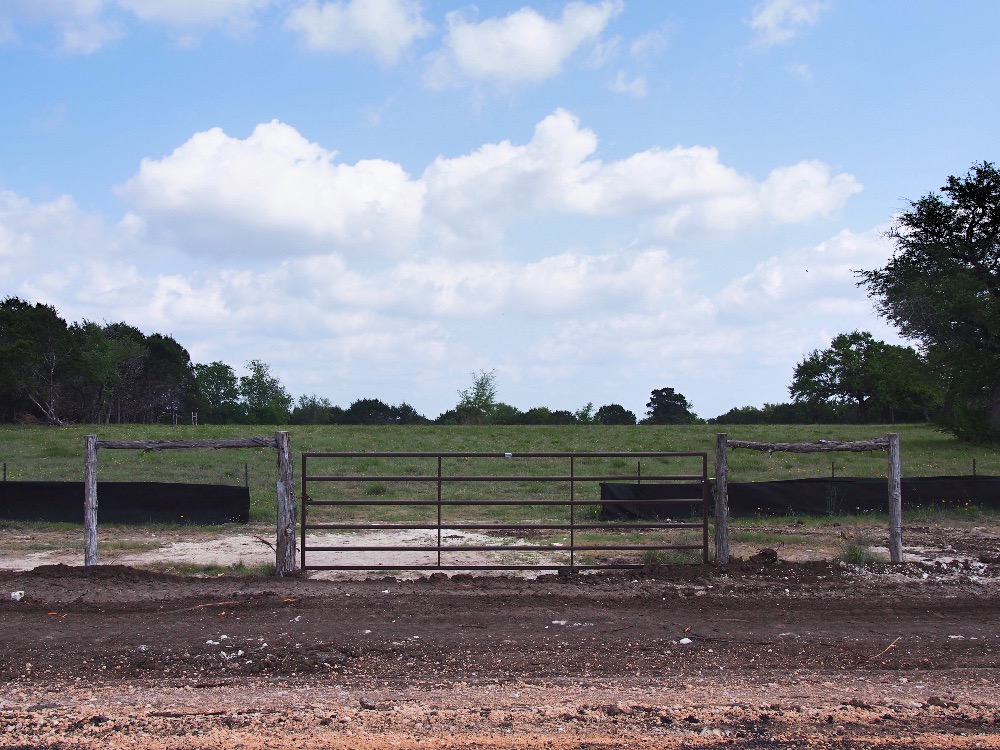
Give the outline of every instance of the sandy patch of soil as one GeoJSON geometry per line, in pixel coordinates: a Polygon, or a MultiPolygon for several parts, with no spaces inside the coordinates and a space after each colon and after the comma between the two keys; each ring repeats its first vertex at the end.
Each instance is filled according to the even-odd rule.
{"type": "MultiPolygon", "coordinates": [[[[98,558],[100,563],[144,567],[168,568],[183,565],[261,567],[274,564],[274,530],[262,528],[236,533],[217,533],[198,530],[144,531],[140,528],[122,529],[103,529],[99,535],[98,558]]],[[[318,552],[310,555],[310,565],[344,565],[394,568],[400,566],[435,565],[436,555],[430,552],[388,551],[349,551],[356,547],[425,547],[435,545],[438,539],[436,532],[419,530],[400,530],[336,534],[309,534],[309,547],[337,546],[345,549],[340,552],[318,552]]],[[[46,565],[79,565],[83,561],[82,532],[23,530],[12,532],[1,544],[0,569],[23,571],[46,565]]],[[[512,552],[497,553],[461,550],[461,546],[484,546],[522,543],[523,540],[445,529],[442,533],[442,544],[455,548],[443,553],[444,562],[449,565],[501,564],[531,564],[538,561],[538,555],[512,552]]],[[[358,572],[317,571],[314,575],[321,578],[358,577],[358,572]]],[[[419,577],[417,572],[399,572],[404,577],[419,577]]],[[[549,557],[553,564],[562,564],[560,559],[549,557]]]]}
{"type": "MultiPolygon", "coordinates": [[[[274,564],[274,527],[255,523],[235,531],[230,527],[223,530],[102,527],[99,531],[99,562],[106,564],[167,568],[172,565],[265,566],[274,564]]],[[[775,550],[782,561],[810,562],[837,559],[848,542],[865,546],[877,559],[888,560],[885,529],[868,525],[810,527],[801,524],[777,522],[764,526],[735,530],[731,549],[734,557],[748,558],[766,546],[775,550]],[[740,542],[740,534],[749,535],[749,540],[740,542]]],[[[905,526],[904,531],[905,561],[972,566],[1000,557],[1000,528],[991,526],[942,528],[934,526],[905,526]]],[[[39,526],[0,528],[0,570],[30,570],[38,566],[55,564],[78,565],[83,561],[82,531],[49,530],[39,526]]],[[[340,534],[310,534],[309,546],[419,547],[436,544],[436,532],[406,530],[340,534]]],[[[337,563],[393,569],[402,565],[435,564],[434,554],[398,551],[310,554],[309,565],[337,563]]],[[[535,564],[542,561],[562,566],[565,557],[555,547],[551,553],[498,553],[455,550],[444,554],[443,563],[458,565],[494,564],[500,562],[535,564]]],[[[452,530],[442,531],[443,543],[457,547],[523,543],[523,540],[452,530]]],[[[325,571],[314,574],[325,578],[338,577],[357,578],[358,571],[339,573],[325,571]]],[[[419,577],[419,573],[392,571],[400,577],[419,577]]]]}

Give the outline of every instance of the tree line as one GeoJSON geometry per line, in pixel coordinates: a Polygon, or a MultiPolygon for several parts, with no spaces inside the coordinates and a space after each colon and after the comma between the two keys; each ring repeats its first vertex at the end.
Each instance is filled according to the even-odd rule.
{"type": "Polygon", "coordinates": [[[189,421],[216,424],[385,425],[399,424],[520,425],[748,424],[839,423],[917,421],[940,417],[945,399],[940,379],[926,357],[907,347],[885,344],[860,331],[836,336],[828,349],[813,352],[797,365],[790,388],[793,402],[740,407],[707,421],[696,416],[687,398],[670,387],[652,390],[642,418],[616,402],[595,408],[591,402],[572,412],[540,406],[523,410],[499,400],[496,371],[473,373],[471,386],[459,391],[456,406],[431,419],[407,403],[393,405],[376,398],[357,399],[345,408],[314,394],[294,399],[263,360],[250,360],[242,377],[227,363],[192,364],[188,351],[169,335],[147,334],[128,324],[67,323],[52,306],[11,297],[0,303],[0,421],[39,421],[56,425],[75,423],[145,423],[189,421]]]}
{"type": "MultiPolygon", "coordinates": [[[[460,391],[457,406],[431,420],[406,403],[391,405],[376,398],[357,399],[345,409],[316,394],[300,396],[296,402],[263,360],[251,360],[246,364],[247,375],[238,376],[230,365],[218,361],[207,364],[193,364],[188,351],[171,336],[155,333],[148,335],[128,324],[67,323],[51,305],[9,297],[0,302],[0,422],[41,422],[54,425],[196,421],[215,424],[318,424],[341,425],[436,424],[480,424],[541,425],[580,424],[633,425],[640,422],[636,415],[619,404],[607,404],[595,410],[591,403],[574,412],[538,407],[523,411],[497,400],[496,372],[479,372],[468,389],[460,391]]],[[[689,423],[696,420],[687,400],[669,388],[653,391],[643,423],[689,423]]]]}

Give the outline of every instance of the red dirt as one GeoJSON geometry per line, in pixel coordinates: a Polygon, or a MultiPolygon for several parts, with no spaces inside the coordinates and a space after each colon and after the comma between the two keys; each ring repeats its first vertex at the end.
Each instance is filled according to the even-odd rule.
{"type": "Polygon", "coordinates": [[[545,576],[536,580],[438,575],[417,580],[322,581],[299,578],[184,578],[110,565],[90,569],[56,566],[0,575],[0,746],[63,748],[590,748],[969,748],[1000,747],[1000,564],[984,556],[984,563],[855,567],[819,562],[667,567],[634,575],[545,576]]]}

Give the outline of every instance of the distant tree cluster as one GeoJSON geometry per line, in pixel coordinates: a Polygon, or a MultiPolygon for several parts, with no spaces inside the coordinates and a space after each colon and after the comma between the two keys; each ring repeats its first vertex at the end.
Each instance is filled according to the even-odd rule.
{"type": "Polygon", "coordinates": [[[604,405],[595,411],[592,402],[576,411],[552,410],[546,407],[535,407],[525,411],[497,400],[496,372],[492,370],[473,374],[473,381],[469,388],[460,390],[457,405],[432,420],[422,415],[405,402],[396,406],[387,404],[377,399],[361,399],[354,402],[346,409],[332,404],[331,400],[313,395],[300,397],[290,416],[291,424],[376,425],[405,424],[479,425],[567,425],[580,424],[633,425],[637,423],[636,415],[619,404],[604,405]]]}
{"type": "MultiPolygon", "coordinates": [[[[301,395],[296,402],[264,361],[254,359],[246,363],[247,374],[240,376],[226,363],[193,364],[186,349],[171,337],[156,333],[148,335],[127,323],[101,324],[90,322],[68,324],[52,306],[9,297],[0,303],[0,422],[44,422],[52,425],[175,422],[195,418],[201,424],[307,424],[334,425],[471,424],[544,425],[577,424],[636,425],[636,414],[615,403],[594,410],[592,403],[574,412],[537,407],[524,411],[498,401],[495,371],[478,373],[470,387],[459,392],[458,404],[432,421],[408,404],[391,405],[375,398],[358,399],[345,409],[318,395],[301,395]]],[[[655,416],[643,421],[657,424],[666,413],[654,391],[655,416]]]]}
{"type": "Polygon", "coordinates": [[[11,296],[0,303],[0,419],[9,422],[27,417],[55,424],[75,422],[98,423],[155,422],[165,414],[197,408],[197,389],[188,352],[171,337],[158,334],[147,335],[124,323],[101,325],[87,321],[69,326],[50,305],[28,303],[11,296]]]}
{"type": "Polygon", "coordinates": [[[856,331],[836,336],[827,349],[813,351],[796,366],[789,392],[794,399],[792,403],[766,404],[762,407],[743,406],[708,421],[714,424],[849,424],[911,422],[928,421],[936,413],[941,401],[941,387],[931,368],[922,356],[910,347],[892,345],[876,340],[870,333],[856,331]]]}
{"type": "Polygon", "coordinates": [[[237,377],[231,366],[217,361],[206,365],[198,364],[193,366],[198,398],[199,422],[222,424],[283,424],[288,422],[289,412],[293,398],[272,373],[268,365],[260,360],[252,360],[247,363],[248,375],[237,377]]]}

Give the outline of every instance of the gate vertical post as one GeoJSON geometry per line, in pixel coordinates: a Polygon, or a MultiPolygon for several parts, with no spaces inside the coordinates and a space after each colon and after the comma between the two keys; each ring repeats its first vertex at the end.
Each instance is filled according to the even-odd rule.
{"type": "Polygon", "coordinates": [[[307,506],[308,502],[307,479],[308,475],[307,466],[307,456],[304,452],[301,457],[301,514],[299,519],[300,529],[300,568],[304,573],[306,569],[306,528],[308,521],[308,511],[307,506]]]}
{"type": "Polygon", "coordinates": [[[887,436],[889,441],[888,458],[889,524],[889,549],[891,562],[897,564],[903,562],[901,491],[901,468],[900,439],[898,433],[892,433],[887,436]]]}
{"type": "Polygon", "coordinates": [[[715,531],[716,563],[725,564],[729,562],[730,555],[729,546],[729,514],[728,491],[728,442],[726,433],[718,433],[716,444],[716,474],[715,497],[715,531]]]}
{"type": "Polygon", "coordinates": [[[288,431],[279,431],[274,434],[278,453],[278,470],[276,508],[277,537],[276,542],[276,572],[280,577],[294,572],[296,563],[295,516],[293,474],[289,435],[288,431]]]}
{"type": "Polygon", "coordinates": [[[97,489],[97,436],[92,434],[84,436],[85,443],[84,500],[84,566],[97,566],[97,510],[98,506],[97,489]]]}

